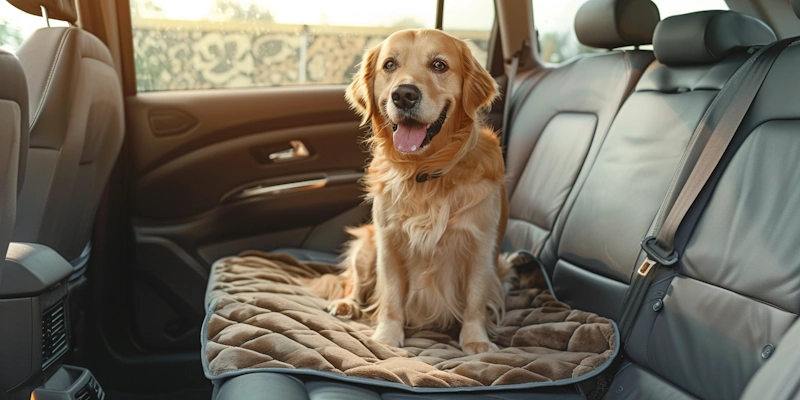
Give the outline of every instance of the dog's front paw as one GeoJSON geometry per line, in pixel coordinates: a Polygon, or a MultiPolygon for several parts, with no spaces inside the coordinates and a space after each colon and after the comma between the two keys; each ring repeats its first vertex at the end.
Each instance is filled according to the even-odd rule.
{"type": "Polygon", "coordinates": [[[486,352],[493,351],[498,351],[499,349],[497,345],[493,343],[489,342],[480,341],[478,342],[473,342],[467,343],[462,345],[462,349],[465,354],[469,355],[473,355],[486,352]]]}
{"type": "Polygon", "coordinates": [[[376,329],[375,333],[372,335],[372,339],[390,346],[397,347],[402,347],[404,340],[404,333],[403,329],[391,329],[387,328],[385,324],[380,324],[376,329]]]}
{"type": "Polygon", "coordinates": [[[360,314],[360,311],[357,304],[350,299],[338,299],[331,302],[327,308],[330,315],[345,318],[358,318],[360,314]]]}

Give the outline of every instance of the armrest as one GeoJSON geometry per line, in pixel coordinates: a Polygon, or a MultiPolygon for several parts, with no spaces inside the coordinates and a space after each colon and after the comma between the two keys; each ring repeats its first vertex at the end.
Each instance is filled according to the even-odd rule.
{"type": "Polygon", "coordinates": [[[0,298],[10,298],[27,296],[41,293],[68,278],[73,270],[71,264],[49,247],[40,244],[22,243],[10,243],[4,263],[0,267],[0,298]]]}

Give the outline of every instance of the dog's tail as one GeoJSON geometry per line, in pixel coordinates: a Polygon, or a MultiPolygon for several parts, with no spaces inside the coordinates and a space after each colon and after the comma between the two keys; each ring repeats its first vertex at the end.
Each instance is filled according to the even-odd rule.
{"type": "Polygon", "coordinates": [[[344,258],[340,265],[342,271],[339,275],[327,274],[306,282],[306,287],[314,293],[330,301],[339,299],[350,298],[361,304],[367,304],[371,300],[375,285],[375,265],[377,257],[377,250],[374,237],[375,233],[374,225],[361,225],[363,226],[346,228],[346,232],[354,237],[345,246],[344,258]]]}

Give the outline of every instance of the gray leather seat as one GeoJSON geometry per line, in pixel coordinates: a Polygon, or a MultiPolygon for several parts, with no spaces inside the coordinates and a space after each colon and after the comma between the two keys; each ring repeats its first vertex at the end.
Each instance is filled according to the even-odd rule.
{"type": "Polygon", "coordinates": [[[640,256],[639,242],[647,235],[666,194],[682,156],[698,123],[717,94],[733,74],[749,57],[748,46],[768,44],[776,39],[772,31],[760,21],[737,13],[716,11],[695,13],[667,18],[656,28],[653,43],[657,60],[649,66],[619,112],[587,176],[567,214],[556,223],[552,240],[548,241],[539,257],[551,274],[557,298],[575,308],[616,319],[640,256]],[[740,31],[739,41],[721,42],[713,54],[706,51],[708,41],[718,41],[719,37],[725,37],[732,31],[740,31]],[[684,32],[704,32],[708,35],[688,35],[684,32]]]}
{"type": "MultiPolygon", "coordinates": [[[[0,74],[3,78],[0,84],[0,254],[5,255],[10,241],[15,219],[17,204],[17,198],[24,179],[28,137],[28,95],[24,72],[19,61],[15,55],[0,49],[0,74]]],[[[0,271],[0,279],[2,279],[2,271],[0,271]]]]}
{"type": "MultiPolygon", "coordinates": [[[[800,63],[800,46],[796,42],[783,51],[774,64],[718,167],[679,229],[675,243],[680,259],[674,273],[657,276],[638,315],[625,350],[628,361],[616,375],[606,399],[688,399],[693,398],[736,399],[759,368],[785,360],[784,352],[797,354],[791,346],[798,339],[788,335],[800,312],[800,232],[798,159],[800,152],[800,84],[796,71],[800,63]]],[[[771,386],[775,389],[748,393],[748,398],[779,399],[782,385],[786,388],[796,387],[797,370],[790,370],[794,382],[781,379],[783,374],[761,374],[752,391],[771,386]]],[[[793,0],[795,10],[800,18],[800,0],[793,0]]]]}
{"type": "MultiPolygon", "coordinates": [[[[121,146],[123,135],[124,113],[121,84],[108,49],[98,38],[76,27],[42,28],[33,33],[16,52],[26,74],[30,96],[30,146],[27,164],[27,178],[20,197],[16,225],[13,235],[13,241],[40,243],[50,247],[75,266],[78,273],[88,257],[88,244],[98,202],[121,146]]],[[[40,15],[40,6],[46,8],[50,17],[73,23],[78,20],[74,0],[10,0],[11,4],[28,13],[40,15]]]]}

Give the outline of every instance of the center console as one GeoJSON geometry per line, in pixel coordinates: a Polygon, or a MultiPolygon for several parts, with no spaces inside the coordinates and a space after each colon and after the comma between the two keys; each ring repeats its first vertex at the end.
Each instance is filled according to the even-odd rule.
{"type": "Polygon", "coordinates": [[[25,400],[40,399],[73,399],[88,400],[105,398],[102,390],[88,370],[63,365],[63,359],[70,347],[68,292],[67,280],[73,270],[72,265],[50,248],[42,245],[23,243],[11,243],[4,262],[0,267],[0,399],[25,400]]]}

